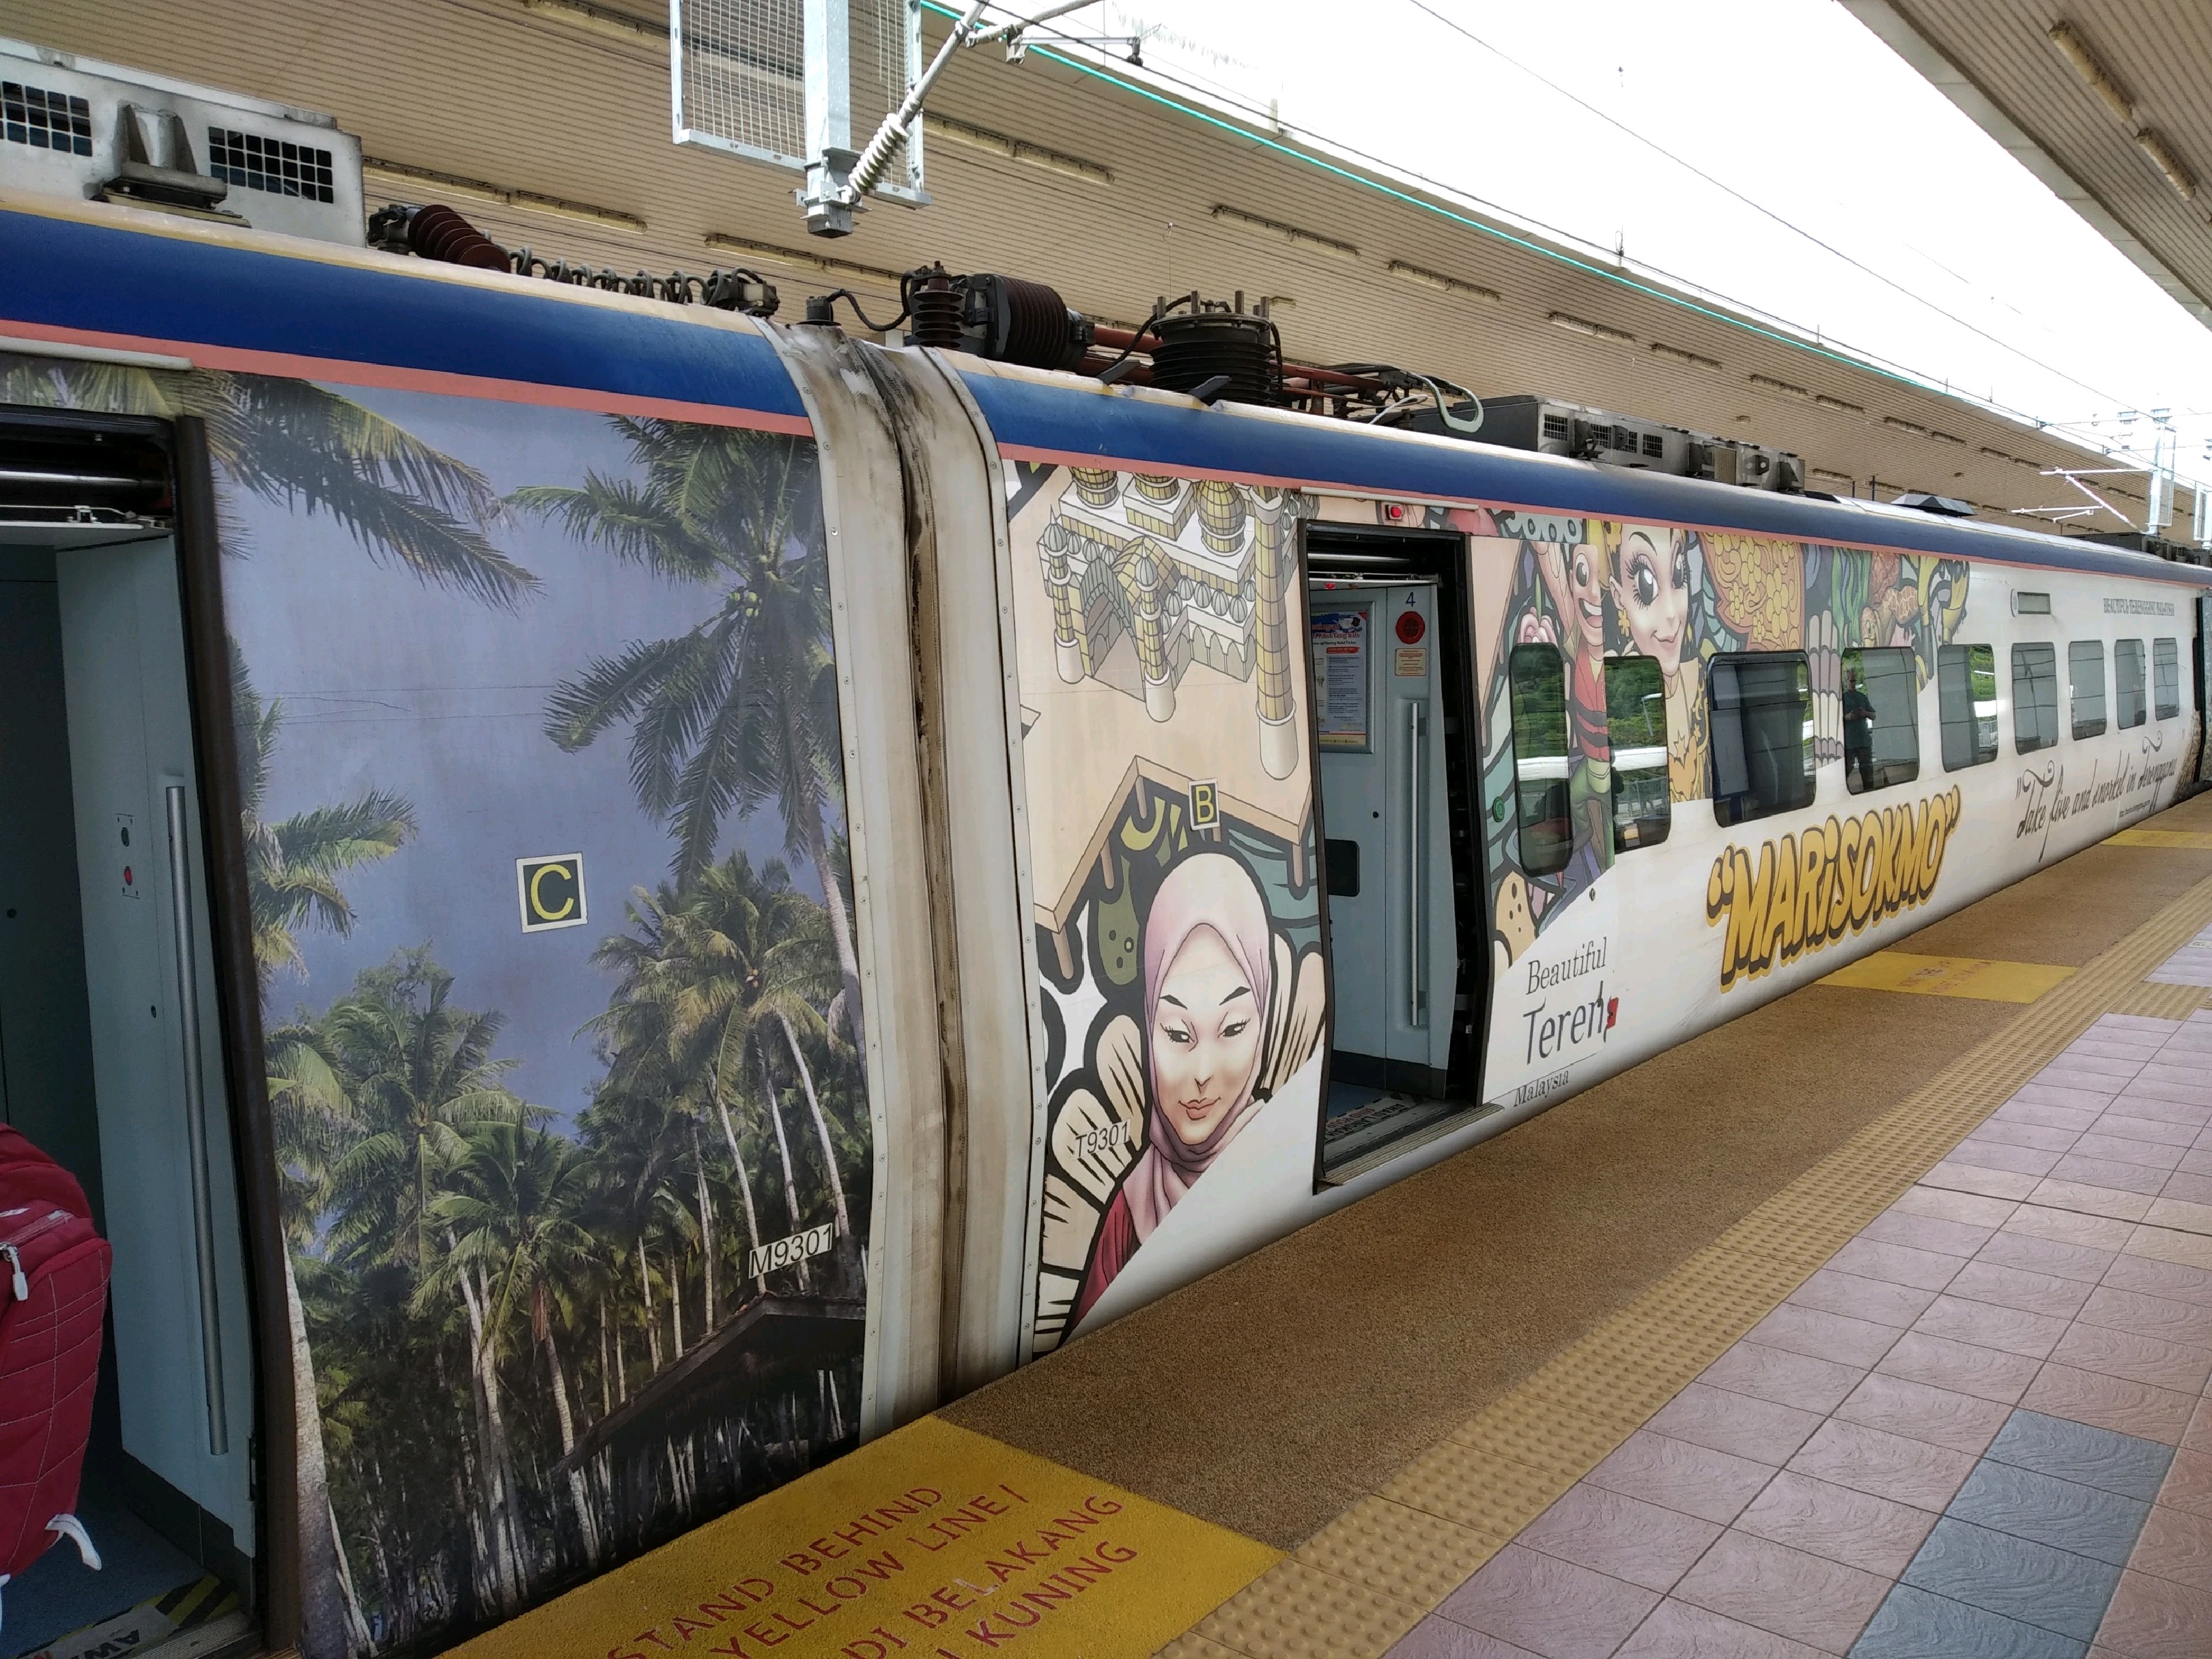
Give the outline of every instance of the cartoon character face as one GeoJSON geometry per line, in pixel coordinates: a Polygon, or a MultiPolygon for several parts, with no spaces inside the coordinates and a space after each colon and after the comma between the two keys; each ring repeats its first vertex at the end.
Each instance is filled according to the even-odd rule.
{"type": "Polygon", "coordinates": [[[1686,535],[1681,530],[1632,525],[1622,527],[1613,560],[1612,592],[1636,653],[1658,659],[1664,675],[1671,680],[1679,670],[1688,623],[1690,569],[1686,535]]]}
{"type": "Polygon", "coordinates": [[[1582,649],[1592,658],[1602,657],[1604,646],[1604,583],[1601,548],[1585,543],[1571,549],[1566,562],[1565,576],[1573,620],[1582,636],[1582,649]]]}
{"type": "Polygon", "coordinates": [[[1932,658],[1936,647],[1954,639],[1968,598],[1968,568],[1962,560],[1922,559],[1918,573],[1919,609],[1923,625],[1923,651],[1932,658]]]}
{"type": "Polygon", "coordinates": [[[1155,1098],[1172,1133],[1188,1145],[1200,1145],[1249,1097],[1258,1068],[1262,1022],[1254,991],[1221,936],[1209,926],[1194,928],[1163,974],[1150,1035],[1155,1098]]]}

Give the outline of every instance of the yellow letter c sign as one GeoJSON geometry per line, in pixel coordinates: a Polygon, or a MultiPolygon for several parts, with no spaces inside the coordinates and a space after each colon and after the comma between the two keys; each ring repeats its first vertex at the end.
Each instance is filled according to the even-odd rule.
{"type": "Polygon", "coordinates": [[[582,871],[582,855],[579,854],[517,859],[516,866],[522,931],[526,933],[583,925],[587,919],[582,871]]]}

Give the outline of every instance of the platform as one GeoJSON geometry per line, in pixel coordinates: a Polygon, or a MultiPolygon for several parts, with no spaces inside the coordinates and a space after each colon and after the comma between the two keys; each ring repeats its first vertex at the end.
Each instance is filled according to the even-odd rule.
{"type": "Polygon", "coordinates": [[[729,1656],[1047,1655],[1437,1659],[2039,1656],[2173,1659],[2212,1650],[2212,800],[2185,804],[1346,1210],[471,1644],[471,1659],[641,1659],[690,1644],[729,1656]]]}

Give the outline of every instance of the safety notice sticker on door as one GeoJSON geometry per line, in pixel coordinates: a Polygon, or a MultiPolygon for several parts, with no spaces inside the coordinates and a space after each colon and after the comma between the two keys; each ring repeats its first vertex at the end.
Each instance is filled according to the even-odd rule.
{"type": "Polygon", "coordinates": [[[530,933],[585,925],[586,914],[581,853],[517,859],[516,865],[522,932],[530,933]]]}
{"type": "Polygon", "coordinates": [[[1317,740],[1322,749],[1364,750],[1369,744],[1368,611],[1358,608],[1314,612],[1309,627],[1313,678],[1318,705],[1317,740]]]}

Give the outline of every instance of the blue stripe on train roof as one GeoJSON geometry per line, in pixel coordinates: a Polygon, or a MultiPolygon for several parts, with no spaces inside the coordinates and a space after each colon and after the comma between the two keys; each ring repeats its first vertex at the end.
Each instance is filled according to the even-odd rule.
{"type": "Polygon", "coordinates": [[[802,416],[806,412],[773,345],[759,335],[562,298],[413,275],[397,257],[389,273],[343,263],[0,209],[0,246],[7,249],[8,281],[0,294],[0,318],[58,327],[513,380],[802,416]]]}
{"type": "Polygon", "coordinates": [[[1823,501],[1638,471],[1573,462],[1484,444],[1419,441],[1350,424],[1242,416],[1231,406],[1196,409],[1079,386],[985,372],[963,372],[964,380],[1000,444],[1218,472],[1348,487],[1376,495],[1494,501],[1580,516],[1706,526],[1817,543],[1869,544],[1920,552],[2212,586],[2212,569],[2162,561],[2147,554],[1927,514],[1875,514],[1823,501]]]}

